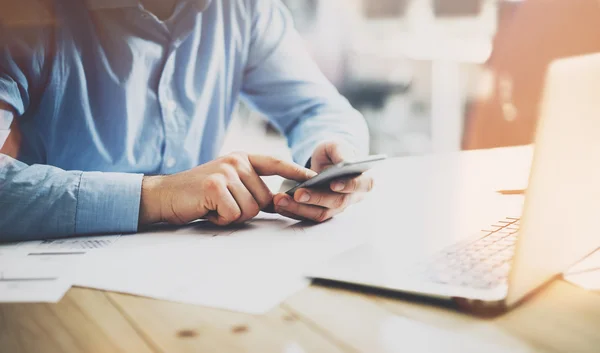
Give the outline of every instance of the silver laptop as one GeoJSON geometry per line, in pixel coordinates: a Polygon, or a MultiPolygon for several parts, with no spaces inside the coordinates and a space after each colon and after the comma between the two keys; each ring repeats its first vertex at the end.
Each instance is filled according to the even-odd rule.
{"type": "MultiPolygon", "coordinates": [[[[339,255],[308,274],[310,278],[452,300],[471,309],[485,309],[504,310],[513,306],[535,290],[599,247],[600,237],[597,230],[600,219],[600,54],[556,60],[548,70],[535,139],[535,151],[521,217],[502,216],[484,233],[473,239],[455,244],[416,262],[398,264],[400,254],[371,244],[362,245],[339,255]]],[[[440,234],[413,234],[410,236],[439,239],[440,234]]]]}

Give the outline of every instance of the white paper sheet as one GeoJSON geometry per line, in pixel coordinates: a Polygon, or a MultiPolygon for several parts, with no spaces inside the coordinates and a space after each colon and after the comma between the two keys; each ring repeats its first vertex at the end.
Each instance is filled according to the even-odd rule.
{"type": "Polygon", "coordinates": [[[565,280],[587,290],[600,291],[600,270],[591,271],[575,274],[565,276],[565,280]]]}
{"type": "Polygon", "coordinates": [[[62,255],[83,255],[91,251],[105,248],[113,246],[119,239],[121,235],[109,235],[107,236],[99,236],[77,237],[22,242],[0,245],[0,253],[15,255],[43,256],[62,255]]]}
{"type": "Polygon", "coordinates": [[[0,302],[58,302],[64,295],[71,286],[68,273],[70,272],[71,265],[76,265],[75,261],[65,259],[54,256],[41,256],[33,255],[29,256],[4,252],[0,254],[0,302]]]}
{"type": "Polygon", "coordinates": [[[60,300],[71,286],[72,271],[76,268],[85,255],[96,250],[108,248],[116,243],[120,235],[109,236],[80,237],[13,243],[0,246],[0,302],[56,302],[60,300]]]}
{"type": "Polygon", "coordinates": [[[564,279],[569,282],[585,289],[597,291],[600,290],[600,250],[598,250],[569,269],[564,275],[564,279]]]}
{"type": "Polygon", "coordinates": [[[309,282],[301,276],[308,267],[361,242],[367,233],[357,224],[356,217],[350,212],[322,225],[303,224],[275,215],[262,214],[247,225],[225,229],[215,228],[216,232],[207,238],[205,226],[198,226],[201,231],[195,237],[193,228],[188,228],[189,234],[179,233],[178,237],[165,242],[164,237],[170,237],[170,233],[141,236],[140,241],[146,246],[132,250],[137,236],[128,237],[129,247],[112,247],[89,254],[76,272],[74,279],[76,285],[132,294],[185,303],[196,304],[256,314],[264,313],[295,292],[307,286],[309,282]],[[161,246],[150,246],[150,239],[161,246]]]}
{"type": "Polygon", "coordinates": [[[54,303],[59,302],[72,285],[68,280],[63,278],[39,279],[25,278],[27,279],[15,278],[0,278],[0,302],[4,303],[35,302],[41,302],[54,303]]]}
{"type": "Polygon", "coordinates": [[[600,250],[597,250],[570,268],[565,274],[576,274],[582,272],[589,272],[595,270],[600,270],[600,250]]]}

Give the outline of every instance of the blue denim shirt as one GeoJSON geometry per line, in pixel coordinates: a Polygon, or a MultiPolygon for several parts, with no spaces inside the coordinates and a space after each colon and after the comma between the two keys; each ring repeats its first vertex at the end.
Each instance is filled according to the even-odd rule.
{"type": "MultiPolygon", "coordinates": [[[[319,142],[331,139],[344,139],[366,152],[369,135],[363,119],[323,76],[309,57],[284,5],[278,0],[179,0],[170,19],[162,21],[134,0],[20,0],[13,3],[14,13],[0,13],[0,100],[12,107],[21,137],[17,156],[0,155],[0,240],[24,240],[78,234],[135,232],[137,228],[142,178],[144,174],[171,174],[191,168],[216,158],[236,104],[240,98],[269,118],[287,137],[295,160],[304,165],[319,142]]],[[[12,119],[0,119],[0,132],[6,133],[12,119]]]]}

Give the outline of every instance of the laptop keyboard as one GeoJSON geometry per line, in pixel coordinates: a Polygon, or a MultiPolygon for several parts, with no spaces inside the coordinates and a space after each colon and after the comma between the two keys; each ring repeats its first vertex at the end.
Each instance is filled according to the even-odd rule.
{"type": "Polygon", "coordinates": [[[430,280],[436,283],[454,285],[479,289],[489,289],[506,283],[512,258],[514,254],[515,245],[518,234],[520,222],[519,218],[507,218],[497,223],[487,230],[483,230],[484,234],[476,240],[451,247],[442,251],[429,266],[425,266],[424,274],[430,280]]]}

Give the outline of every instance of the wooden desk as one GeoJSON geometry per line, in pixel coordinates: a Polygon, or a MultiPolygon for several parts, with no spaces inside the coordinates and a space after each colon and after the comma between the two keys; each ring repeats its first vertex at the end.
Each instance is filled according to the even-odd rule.
{"type": "MultiPolygon", "coordinates": [[[[462,353],[461,340],[476,340],[492,343],[501,352],[600,352],[600,294],[583,290],[562,281],[555,281],[521,306],[499,317],[488,319],[477,318],[451,309],[424,303],[314,286],[299,292],[265,315],[257,316],[81,288],[72,288],[59,304],[0,304],[0,353],[34,352],[220,352],[281,352],[285,353],[314,352],[414,352],[416,347],[406,347],[403,331],[394,329],[394,323],[404,318],[456,334],[461,339],[441,351],[462,353]]],[[[517,149],[485,153],[484,159],[491,161],[490,165],[481,165],[480,179],[488,180],[506,167],[501,158],[525,165],[529,157],[515,158],[523,152],[517,149]]],[[[506,185],[505,189],[516,189],[523,180],[523,175],[506,185]]],[[[467,154],[476,163],[482,156],[480,151],[467,154]]]]}
{"type": "MultiPolygon", "coordinates": [[[[394,318],[403,317],[464,335],[465,339],[482,339],[510,352],[598,352],[600,345],[600,294],[582,290],[562,281],[557,281],[520,307],[502,316],[492,319],[479,319],[446,308],[313,286],[295,295],[264,316],[255,316],[74,287],[59,304],[0,304],[0,351],[8,353],[27,352],[220,352],[398,352],[403,346],[402,331],[393,336],[382,336],[382,328],[394,318]]],[[[447,352],[462,352],[460,346],[447,347],[447,352]]]]}

